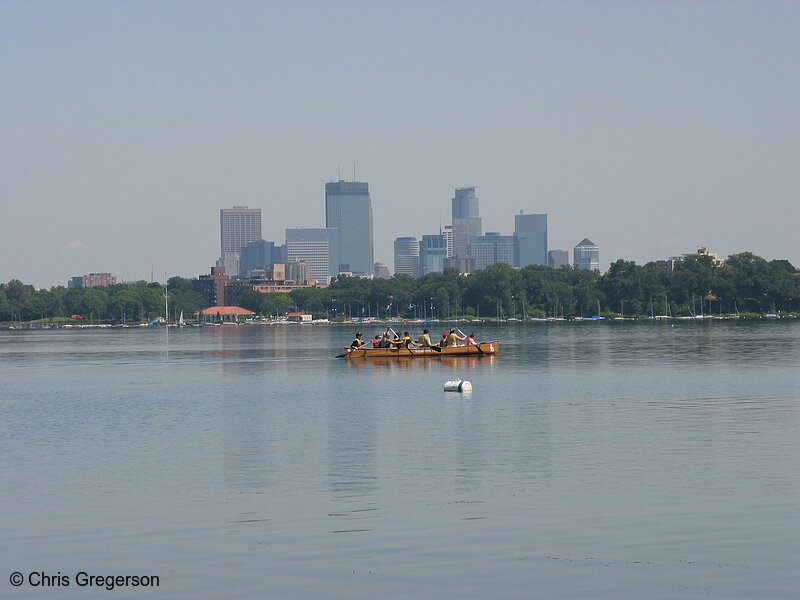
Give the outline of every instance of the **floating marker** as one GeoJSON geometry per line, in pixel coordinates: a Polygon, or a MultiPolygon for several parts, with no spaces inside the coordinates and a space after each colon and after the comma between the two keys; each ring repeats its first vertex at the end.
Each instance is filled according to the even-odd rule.
{"type": "Polygon", "coordinates": [[[444,386],[444,391],[455,392],[472,392],[472,384],[468,381],[463,381],[459,379],[455,379],[457,380],[447,381],[444,386]]]}

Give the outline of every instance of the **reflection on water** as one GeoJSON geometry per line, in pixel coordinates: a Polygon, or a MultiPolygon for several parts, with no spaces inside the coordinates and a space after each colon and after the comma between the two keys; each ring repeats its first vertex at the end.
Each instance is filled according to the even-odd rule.
{"type": "MultiPolygon", "coordinates": [[[[588,323],[476,325],[478,337],[502,342],[499,356],[346,361],[334,359],[355,331],[345,326],[227,327],[158,330],[30,331],[0,332],[0,489],[4,530],[2,553],[9,568],[159,573],[172,598],[440,597],[489,598],[557,597],[562,598],[792,597],[800,585],[794,563],[800,550],[800,525],[796,516],[800,475],[800,326],[792,323],[588,323]],[[443,382],[458,377],[473,382],[473,394],[444,393],[443,382]]],[[[12,599],[45,597],[42,590],[5,588],[12,599]]],[[[59,590],[59,598],[83,597],[75,586],[59,590]]]]}

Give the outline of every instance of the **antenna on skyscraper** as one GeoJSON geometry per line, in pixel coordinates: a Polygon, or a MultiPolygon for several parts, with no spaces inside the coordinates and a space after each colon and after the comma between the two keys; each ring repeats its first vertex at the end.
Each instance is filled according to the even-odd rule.
{"type": "Polygon", "coordinates": [[[354,161],[354,175],[353,180],[355,183],[356,179],[356,164],[354,161]]]}
{"type": "Polygon", "coordinates": [[[338,179],[339,180],[341,180],[341,170],[340,163],[337,163],[338,179]]]}

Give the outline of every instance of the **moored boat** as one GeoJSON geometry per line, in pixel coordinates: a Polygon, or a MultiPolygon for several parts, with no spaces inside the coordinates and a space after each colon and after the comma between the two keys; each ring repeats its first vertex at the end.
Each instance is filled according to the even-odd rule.
{"type": "Polygon", "coordinates": [[[437,348],[424,347],[396,348],[381,348],[363,347],[356,349],[346,348],[342,358],[349,359],[393,358],[423,358],[457,356],[463,356],[467,355],[474,356],[493,355],[498,353],[500,344],[496,341],[486,341],[474,345],[437,348]]]}

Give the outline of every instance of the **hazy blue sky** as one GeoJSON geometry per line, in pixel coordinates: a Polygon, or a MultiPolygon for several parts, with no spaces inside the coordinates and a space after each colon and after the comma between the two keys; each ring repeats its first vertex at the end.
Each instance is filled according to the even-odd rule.
{"type": "Polygon", "coordinates": [[[0,1],[0,282],[15,278],[40,286],[64,284],[69,276],[109,270],[122,280],[149,279],[152,263],[157,277],[207,273],[219,254],[219,208],[242,204],[263,209],[263,237],[282,243],[285,227],[324,225],[324,183],[341,176],[369,181],[373,203],[377,260],[391,264],[394,237],[434,233],[449,220],[454,186],[477,185],[485,231],[511,232],[516,211],[549,213],[550,247],[569,250],[585,236],[600,245],[602,270],[617,258],[645,261],[695,250],[700,244],[725,256],[744,250],[800,263],[800,2],[178,2],[0,1]]]}

